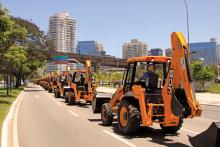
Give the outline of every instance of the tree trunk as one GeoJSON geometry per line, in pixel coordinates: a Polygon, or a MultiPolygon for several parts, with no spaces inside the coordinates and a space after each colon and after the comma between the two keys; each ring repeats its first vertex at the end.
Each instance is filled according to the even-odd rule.
{"type": "Polygon", "coordinates": [[[4,88],[6,88],[6,75],[4,75],[4,88]]]}
{"type": "Polygon", "coordinates": [[[205,90],[205,82],[203,81],[201,82],[202,88],[202,92],[206,91],[205,90]]]}
{"type": "Polygon", "coordinates": [[[15,84],[14,81],[14,77],[12,75],[12,86],[13,88],[15,84]]]}
{"type": "Polygon", "coordinates": [[[14,87],[19,88],[21,85],[21,75],[19,74],[17,75],[16,76],[16,86],[14,87]]]}
{"type": "Polygon", "coordinates": [[[6,84],[7,86],[7,95],[9,95],[9,75],[7,74],[6,84]]]}
{"type": "Polygon", "coordinates": [[[9,91],[11,92],[12,83],[10,82],[12,82],[11,73],[9,76],[9,81],[10,79],[9,84],[9,91]]]}
{"type": "Polygon", "coordinates": [[[23,74],[22,79],[22,80],[25,86],[27,84],[25,76],[23,74]]]}

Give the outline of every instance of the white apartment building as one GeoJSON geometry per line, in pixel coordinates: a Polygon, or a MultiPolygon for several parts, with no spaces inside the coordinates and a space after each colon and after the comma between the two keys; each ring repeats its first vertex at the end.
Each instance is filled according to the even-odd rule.
{"type": "Polygon", "coordinates": [[[49,19],[49,22],[48,37],[54,42],[55,50],[59,52],[76,52],[76,20],[68,15],[70,14],[66,12],[64,13],[58,13],[53,16],[52,15],[49,19]]]}
{"type": "Polygon", "coordinates": [[[123,58],[125,59],[133,57],[143,56],[148,55],[148,51],[147,49],[148,47],[146,43],[144,43],[137,39],[132,39],[130,43],[124,43],[123,48],[123,58]]]}
{"type": "MultiPolygon", "coordinates": [[[[52,15],[49,19],[49,21],[48,38],[52,40],[54,44],[55,48],[55,51],[60,52],[71,52],[76,53],[76,19],[75,19],[71,17],[70,16],[68,12],[63,12],[65,13],[58,13],[53,16],[52,15]]],[[[58,64],[50,63],[47,66],[47,68],[48,72],[57,71],[65,71],[67,66],[66,64],[62,64],[56,63],[58,64]]],[[[76,68],[76,66],[75,64],[71,64],[71,68],[76,68]]]]}

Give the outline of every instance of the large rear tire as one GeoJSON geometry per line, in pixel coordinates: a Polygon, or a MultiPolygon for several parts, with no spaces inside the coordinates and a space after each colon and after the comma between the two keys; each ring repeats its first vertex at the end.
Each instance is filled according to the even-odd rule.
{"type": "Polygon", "coordinates": [[[69,92],[65,92],[65,103],[69,103],[69,92]]]}
{"type": "Polygon", "coordinates": [[[68,97],[69,99],[68,104],[70,105],[74,105],[76,103],[74,93],[72,92],[70,92],[70,96],[68,97]]]}
{"type": "Polygon", "coordinates": [[[118,118],[118,127],[120,132],[125,135],[128,135],[136,133],[139,130],[140,126],[140,119],[141,121],[140,113],[137,107],[128,101],[128,100],[125,99],[120,102],[117,114],[118,118]]]}
{"type": "Polygon", "coordinates": [[[54,90],[55,98],[59,98],[60,97],[60,93],[59,90],[55,89],[54,90]]]}
{"type": "Polygon", "coordinates": [[[164,133],[169,134],[175,134],[179,131],[182,126],[183,122],[183,118],[181,116],[179,119],[179,122],[177,126],[164,126],[161,124],[160,126],[164,133]]]}
{"type": "Polygon", "coordinates": [[[113,121],[113,115],[114,117],[112,108],[108,103],[104,103],[102,106],[101,110],[101,114],[102,124],[105,126],[111,126],[113,121]]]}
{"type": "Polygon", "coordinates": [[[50,93],[52,93],[52,88],[49,88],[48,91],[50,93]]]}

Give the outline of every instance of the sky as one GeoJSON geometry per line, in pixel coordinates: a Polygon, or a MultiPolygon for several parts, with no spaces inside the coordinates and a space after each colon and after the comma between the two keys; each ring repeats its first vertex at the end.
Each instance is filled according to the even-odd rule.
{"type": "MultiPolygon", "coordinates": [[[[76,41],[95,40],[103,44],[107,54],[122,58],[122,45],[126,42],[130,42],[130,40],[136,38],[148,44],[148,49],[155,48],[161,48],[163,49],[171,47],[170,36],[173,31],[182,32],[187,40],[186,13],[186,8],[183,0],[0,0],[3,4],[10,12],[11,15],[30,20],[40,27],[41,30],[47,32],[48,28],[48,21],[49,17],[59,12],[69,12],[71,16],[77,20],[77,26],[76,41]]],[[[213,37],[220,41],[220,0],[186,0],[188,4],[189,10],[190,42],[200,42],[209,41],[209,38],[213,37]]]]}

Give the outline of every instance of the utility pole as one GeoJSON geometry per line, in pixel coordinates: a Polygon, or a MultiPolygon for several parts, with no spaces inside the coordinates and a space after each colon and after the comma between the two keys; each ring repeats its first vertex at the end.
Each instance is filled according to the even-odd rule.
{"type": "Polygon", "coordinates": [[[186,20],[187,18],[187,27],[188,41],[188,50],[189,48],[189,43],[190,45],[189,39],[190,41],[190,35],[189,30],[190,32],[189,27],[189,18],[188,5],[186,1],[187,0],[184,0],[185,5],[186,9],[186,14],[187,16],[186,20]]]}

